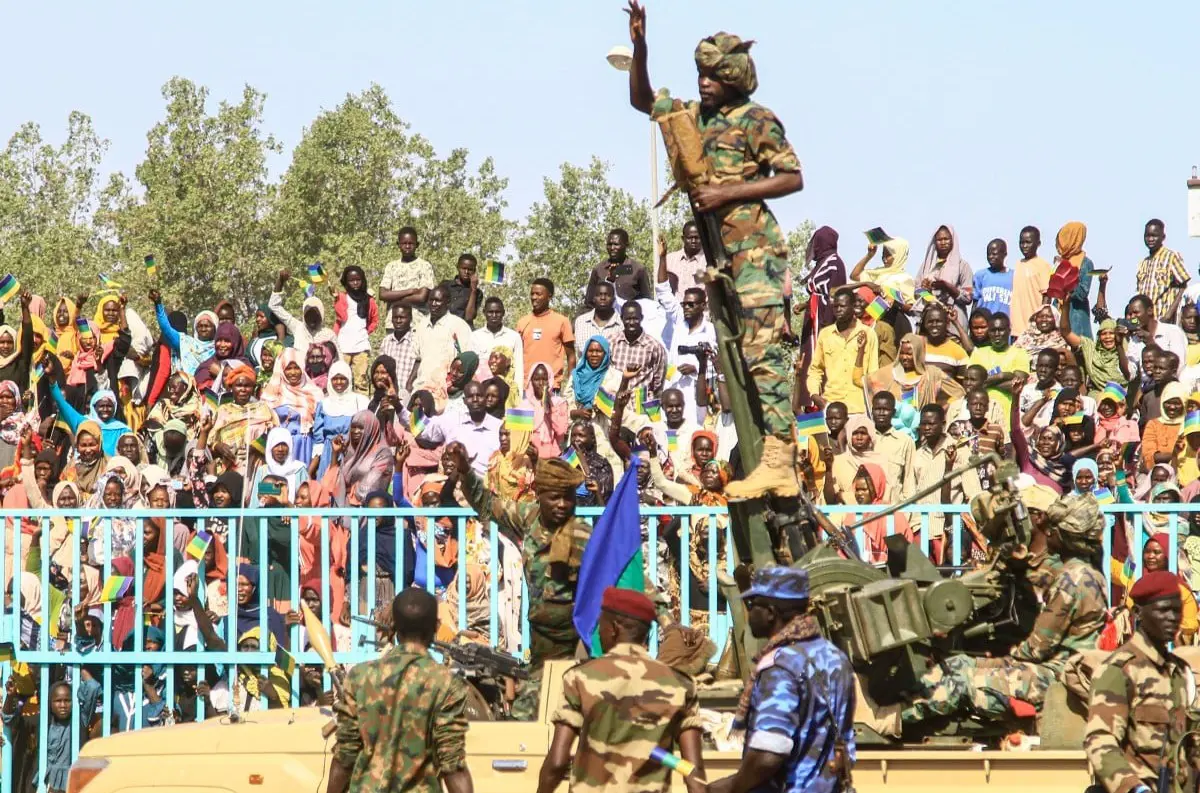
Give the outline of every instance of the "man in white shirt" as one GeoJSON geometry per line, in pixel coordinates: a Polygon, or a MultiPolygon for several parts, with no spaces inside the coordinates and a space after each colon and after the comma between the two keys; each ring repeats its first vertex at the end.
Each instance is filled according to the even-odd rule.
{"type": "Polygon", "coordinates": [[[433,449],[456,442],[463,444],[476,476],[485,477],[490,459],[500,446],[499,434],[503,421],[486,412],[483,385],[474,380],[464,387],[464,409],[450,409],[432,418],[417,437],[417,444],[424,449],[433,449]]]}
{"type": "Polygon", "coordinates": [[[662,394],[660,401],[667,430],[674,433],[676,441],[675,448],[669,451],[677,476],[679,472],[690,471],[693,463],[691,447],[693,434],[700,430],[701,426],[690,418],[686,412],[686,405],[683,395],[678,388],[667,388],[662,394]]]}
{"type": "Polygon", "coordinates": [[[615,289],[611,282],[603,281],[596,284],[593,294],[594,308],[579,315],[574,322],[575,343],[581,357],[585,353],[588,340],[594,336],[607,336],[610,332],[619,332],[623,325],[617,313],[615,289]]]}
{"type": "Polygon", "coordinates": [[[694,221],[687,221],[682,228],[683,248],[666,255],[666,268],[673,283],[670,287],[678,302],[682,303],[687,289],[701,286],[697,278],[707,265],[702,250],[701,236],[694,221]]]}
{"type": "Polygon", "coordinates": [[[417,347],[420,358],[414,385],[415,389],[429,388],[438,389],[444,385],[450,365],[460,351],[471,349],[471,328],[465,321],[449,312],[449,293],[442,285],[432,289],[429,298],[429,325],[419,329],[417,333],[417,347]]]}
{"type": "Polygon", "coordinates": [[[1147,343],[1152,342],[1161,349],[1174,353],[1180,361],[1185,361],[1187,356],[1187,336],[1179,326],[1158,320],[1154,305],[1147,296],[1139,294],[1134,296],[1127,305],[1125,319],[1134,326],[1131,330],[1123,324],[1118,325],[1118,331],[1129,335],[1126,351],[1130,372],[1141,372],[1142,353],[1147,343]]]}
{"type": "Polygon", "coordinates": [[[681,304],[676,297],[667,278],[667,257],[660,257],[656,287],[656,296],[667,317],[667,329],[662,338],[668,351],[668,366],[674,366],[677,371],[674,377],[668,379],[666,385],[680,388],[686,402],[688,416],[695,420],[702,420],[703,416],[697,408],[696,399],[696,380],[701,362],[694,352],[681,353],[680,348],[695,348],[705,345],[715,350],[716,346],[715,328],[707,318],[706,292],[700,287],[691,287],[686,290],[681,304]]]}
{"type": "Polygon", "coordinates": [[[524,372],[523,343],[520,335],[513,329],[503,326],[506,313],[504,303],[498,296],[490,296],[484,302],[483,311],[485,318],[485,327],[474,330],[471,336],[471,348],[480,356],[480,364],[490,370],[488,359],[492,350],[498,346],[509,347],[513,352],[511,363],[513,372],[515,377],[524,372]]]}

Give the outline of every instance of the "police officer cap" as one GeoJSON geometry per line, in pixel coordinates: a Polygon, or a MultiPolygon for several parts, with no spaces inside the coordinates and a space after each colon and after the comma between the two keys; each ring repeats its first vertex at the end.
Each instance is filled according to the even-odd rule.
{"type": "Polygon", "coordinates": [[[742,595],[742,599],[764,597],[785,600],[809,600],[809,580],[806,570],[778,566],[757,570],[752,579],[750,588],[742,595]]]}
{"type": "Polygon", "coordinates": [[[1180,581],[1177,575],[1166,571],[1155,571],[1145,575],[1136,582],[1130,591],[1130,598],[1138,605],[1148,603],[1163,598],[1180,595],[1180,581]]]}
{"type": "Polygon", "coordinates": [[[613,587],[607,587],[603,593],[601,606],[602,610],[632,618],[649,624],[654,622],[656,618],[656,610],[652,601],[641,592],[613,587]]]}

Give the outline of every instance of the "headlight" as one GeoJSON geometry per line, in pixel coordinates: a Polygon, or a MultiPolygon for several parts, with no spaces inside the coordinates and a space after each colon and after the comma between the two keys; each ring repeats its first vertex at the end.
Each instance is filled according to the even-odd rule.
{"type": "Polygon", "coordinates": [[[105,758],[87,757],[81,757],[70,767],[67,786],[67,793],[79,793],[85,789],[87,785],[109,765],[109,761],[105,758]]]}

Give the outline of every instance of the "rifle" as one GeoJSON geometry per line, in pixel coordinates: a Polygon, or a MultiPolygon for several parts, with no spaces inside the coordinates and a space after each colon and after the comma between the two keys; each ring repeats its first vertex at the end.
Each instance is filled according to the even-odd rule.
{"type": "Polygon", "coordinates": [[[523,662],[511,656],[497,651],[486,645],[472,642],[457,644],[435,641],[433,647],[465,671],[492,677],[504,677],[519,680],[529,679],[529,671],[523,662]]]}

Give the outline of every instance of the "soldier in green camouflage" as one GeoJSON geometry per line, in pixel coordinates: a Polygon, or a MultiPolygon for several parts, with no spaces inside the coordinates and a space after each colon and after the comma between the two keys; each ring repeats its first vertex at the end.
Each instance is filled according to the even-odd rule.
{"type": "Polygon", "coordinates": [[[689,677],[650,657],[645,646],[657,607],[643,593],[609,587],[604,593],[597,631],[604,654],[570,668],[563,677],[563,706],[551,717],[556,728],[539,776],[538,793],[553,793],[570,769],[570,793],[667,793],[671,786],[671,771],[649,757],[656,747],[679,756],[695,766],[695,772],[684,777],[690,793],[703,793],[702,730],[695,683],[689,677]],[[571,748],[578,735],[579,743],[572,763],[571,748]]]}
{"type": "Polygon", "coordinates": [[[1039,603],[1046,604],[1051,587],[1062,571],[1063,561],[1058,554],[1050,551],[1048,547],[1048,536],[1046,531],[1047,513],[1051,505],[1059,499],[1059,494],[1047,486],[1035,484],[1021,491],[1021,498],[1028,511],[1032,532],[1025,559],[1025,577],[1033,589],[1039,603]]]}
{"type": "Polygon", "coordinates": [[[466,764],[465,738],[468,725],[465,714],[466,684],[428,654],[438,626],[436,599],[423,589],[408,588],[395,598],[392,606],[396,645],[376,660],[354,666],[348,673],[341,697],[334,707],[337,717],[336,740],[327,793],[370,791],[419,791],[441,793],[443,783],[448,793],[473,793],[473,782],[466,764]]]}
{"type": "Polygon", "coordinates": [[[1109,793],[1147,793],[1159,789],[1160,769],[1164,760],[1183,790],[1194,790],[1196,775],[1187,763],[1176,764],[1173,754],[1197,705],[1195,679],[1187,663],[1170,651],[1169,644],[1178,632],[1182,609],[1178,576],[1162,570],[1144,575],[1129,592],[1136,606],[1137,629],[1132,638],[1106,659],[1093,676],[1084,746],[1093,772],[1109,793]]]}
{"type": "Polygon", "coordinates": [[[530,630],[530,679],[520,682],[512,711],[513,718],[532,721],[537,715],[543,663],[547,660],[573,657],[579,640],[573,621],[574,598],[583,551],[591,532],[591,525],[575,516],[576,490],[584,481],[583,473],[564,461],[556,458],[539,461],[535,470],[536,503],[520,503],[502,499],[487,489],[482,479],[475,474],[461,445],[447,451],[456,460],[464,495],[482,519],[495,521],[501,531],[521,549],[528,590],[528,619],[530,630]]]}
{"type": "Polygon", "coordinates": [[[630,0],[628,11],[634,63],[630,71],[630,99],[632,106],[656,119],[673,111],[686,110],[694,116],[703,141],[704,155],[711,163],[715,179],[691,192],[692,207],[697,214],[714,213],[720,220],[720,241],[732,265],[732,274],[746,328],[741,349],[759,394],[766,437],[760,464],[746,479],[729,485],[725,493],[733,498],[754,498],[769,492],[792,497],[799,491],[794,468],[795,444],[790,399],[790,363],[781,342],[784,330],[783,287],[786,270],[786,238],[765,201],[795,193],[803,188],[801,165],[785,134],[783,125],[773,112],[749,99],[758,86],[754,63],[748,52],[753,43],[724,32],[700,41],[695,51],[700,102],[673,100],[666,88],[655,93],[648,77],[645,11],[636,0],[630,0]]]}
{"type": "Polygon", "coordinates": [[[1060,499],[1047,509],[1048,551],[1060,554],[1064,560],[1063,568],[1049,589],[1044,607],[1028,637],[1002,658],[980,658],[963,655],[953,656],[923,677],[923,695],[899,711],[901,725],[918,724],[930,718],[946,717],[965,712],[987,719],[1000,719],[1013,715],[1028,715],[1043,704],[1046,691],[1061,672],[1070,655],[1095,648],[1104,623],[1107,604],[1105,579],[1096,566],[1104,522],[1097,503],[1091,494],[1060,499]]]}

